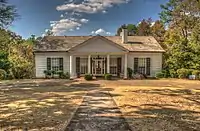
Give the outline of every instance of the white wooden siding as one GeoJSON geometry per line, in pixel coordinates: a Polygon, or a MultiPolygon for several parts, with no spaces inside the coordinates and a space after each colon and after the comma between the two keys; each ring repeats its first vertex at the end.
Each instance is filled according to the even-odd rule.
{"type": "Polygon", "coordinates": [[[151,60],[150,72],[152,77],[154,77],[156,73],[157,72],[158,72],[162,70],[162,53],[144,53],[140,52],[142,53],[129,53],[128,56],[128,67],[134,69],[134,58],[150,58],[151,60]]]}
{"type": "Polygon", "coordinates": [[[53,58],[63,58],[64,73],[65,72],[69,72],[69,68],[70,70],[69,65],[70,67],[69,60],[69,55],[66,51],[66,53],[58,52],[48,52],[44,53],[35,53],[35,63],[36,69],[35,67],[36,71],[36,78],[41,78],[45,77],[44,72],[43,74],[44,70],[47,70],[47,59],[48,57],[53,58]]]}
{"type": "Polygon", "coordinates": [[[80,47],[77,47],[77,49],[75,49],[75,52],[80,52],[85,53],[83,52],[98,53],[115,52],[123,52],[121,49],[116,46],[112,45],[112,44],[105,41],[101,39],[95,39],[97,40],[93,40],[87,43],[86,43],[80,47]]]}

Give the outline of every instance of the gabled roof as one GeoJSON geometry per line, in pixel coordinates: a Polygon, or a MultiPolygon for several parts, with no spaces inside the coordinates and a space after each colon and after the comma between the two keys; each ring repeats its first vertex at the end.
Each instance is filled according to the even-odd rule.
{"type": "Polygon", "coordinates": [[[108,39],[103,36],[98,35],[93,37],[92,37],[82,43],[81,43],[76,46],[71,48],[70,50],[73,50],[81,46],[83,46],[91,41],[93,42],[94,41],[98,39],[102,39],[102,40],[107,42],[107,43],[115,46],[120,49],[124,51],[130,51],[124,47],[123,46],[116,43],[115,42],[108,39]]]}
{"type": "MultiPolygon", "coordinates": [[[[83,43],[93,37],[97,37],[98,36],[46,36],[38,43],[36,43],[34,50],[35,52],[56,51],[68,51],[73,48],[83,43]]],[[[99,37],[103,37],[123,48],[127,49],[128,51],[139,52],[165,52],[163,48],[160,45],[155,39],[154,37],[150,36],[128,36],[128,43],[122,43],[121,40],[121,36],[99,36],[99,37]]]]}

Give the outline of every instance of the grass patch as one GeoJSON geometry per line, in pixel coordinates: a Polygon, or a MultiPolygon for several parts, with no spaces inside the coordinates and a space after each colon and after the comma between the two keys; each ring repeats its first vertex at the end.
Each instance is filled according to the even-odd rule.
{"type": "Polygon", "coordinates": [[[70,120],[74,112],[82,102],[82,98],[86,92],[86,88],[80,86],[74,88],[70,86],[72,83],[65,81],[60,82],[56,83],[57,80],[50,80],[53,82],[46,82],[45,84],[43,79],[41,82],[35,82],[20,80],[19,82],[7,81],[3,83],[4,85],[0,87],[0,130],[21,130],[25,129],[32,130],[30,129],[44,130],[42,131],[49,130],[57,130],[61,128],[65,122],[70,120]],[[13,85],[17,84],[17,86],[13,85]]]}
{"type": "Polygon", "coordinates": [[[118,81],[107,83],[106,82],[106,86],[114,89],[110,91],[113,94],[120,94],[118,95],[112,95],[117,104],[120,108],[124,116],[127,120],[132,129],[136,131],[145,130],[200,130],[200,90],[199,81],[180,80],[172,79],[166,79],[162,80],[145,80],[123,81],[118,81]]]}

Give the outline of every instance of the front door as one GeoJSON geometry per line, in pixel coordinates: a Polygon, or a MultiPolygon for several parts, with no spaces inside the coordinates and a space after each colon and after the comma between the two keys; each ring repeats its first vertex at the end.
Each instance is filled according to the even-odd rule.
{"type": "Polygon", "coordinates": [[[105,57],[101,57],[97,56],[99,57],[93,57],[92,60],[92,74],[96,76],[101,76],[105,74],[106,70],[105,71],[106,67],[106,58],[105,57]]]}

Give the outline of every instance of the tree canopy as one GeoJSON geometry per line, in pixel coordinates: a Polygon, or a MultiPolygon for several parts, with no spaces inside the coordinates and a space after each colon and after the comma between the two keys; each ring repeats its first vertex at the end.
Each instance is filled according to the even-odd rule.
{"type": "Polygon", "coordinates": [[[9,5],[7,0],[0,0],[0,28],[4,28],[12,23],[18,16],[17,11],[15,7],[16,6],[10,5],[9,5]]]}
{"type": "MultiPolygon", "coordinates": [[[[153,22],[151,19],[143,19],[136,27],[135,31],[136,31],[135,35],[144,36],[154,36],[156,39],[166,51],[164,55],[164,63],[163,63],[165,71],[169,77],[177,77],[178,70],[183,69],[196,70],[200,70],[200,2],[197,0],[170,0],[165,4],[161,6],[160,19],[153,22]]],[[[121,26],[118,30],[119,35],[121,26]]],[[[127,26],[128,25],[122,25],[127,26]]]]}

